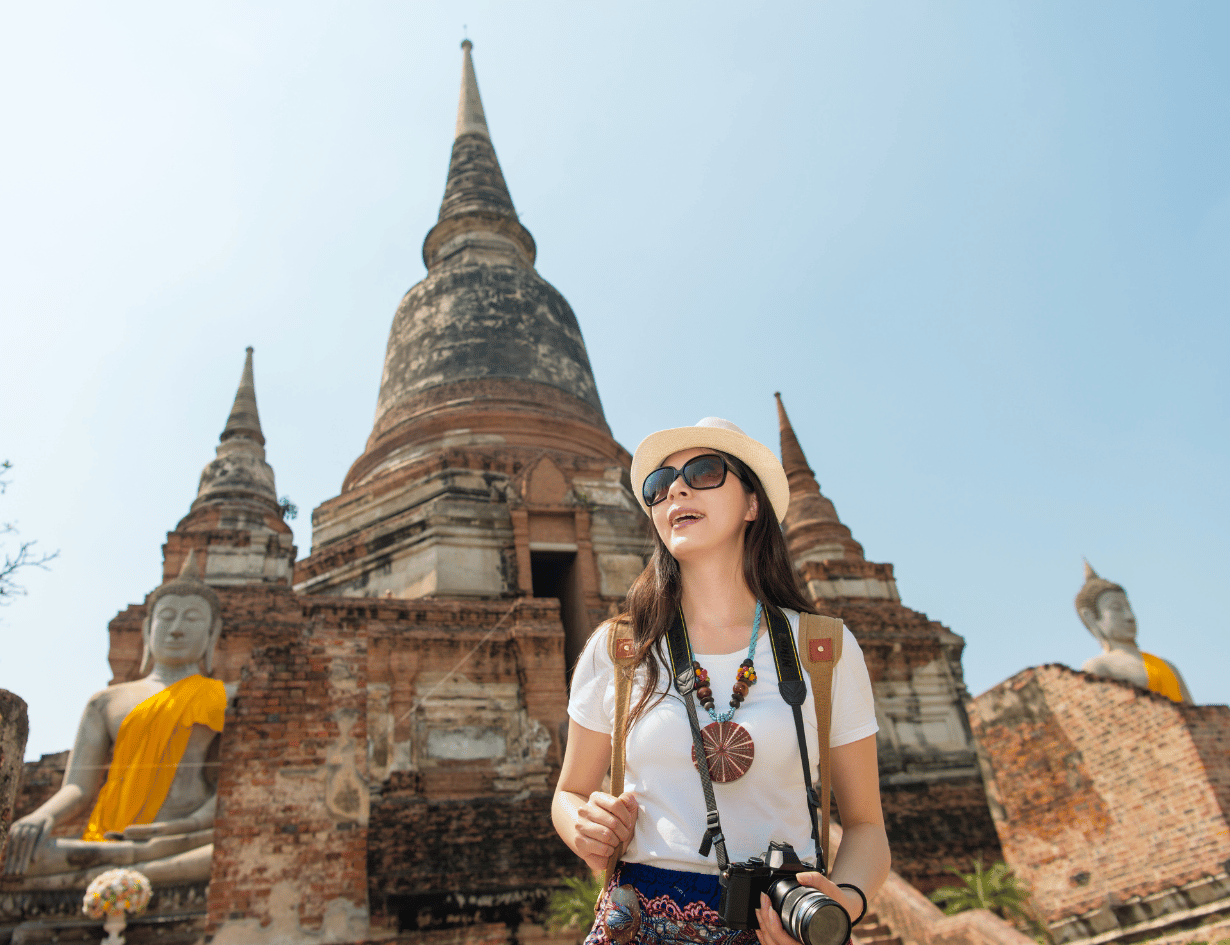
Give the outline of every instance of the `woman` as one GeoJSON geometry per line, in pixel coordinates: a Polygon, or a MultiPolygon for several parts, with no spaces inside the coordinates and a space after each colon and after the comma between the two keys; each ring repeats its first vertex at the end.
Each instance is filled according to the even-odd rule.
{"type": "MultiPolygon", "coordinates": [[[[811,609],[799,591],[780,527],[790,496],[784,469],[771,451],[727,421],[708,417],[694,426],[657,432],[640,443],[632,464],[633,485],[653,525],[655,554],[628,594],[622,618],[632,621],[637,658],[626,750],[625,792],[617,798],[601,791],[610,761],[614,706],[613,665],[607,649],[608,626],[598,628],[575,666],[569,705],[571,727],[551,815],[561,838],[597,873],[616,850],[623,850],[586,945],[626,940],[627,923],[607,925],[611,894],[622,886],[614,896],[626,911],[631,898],[641,945],[680,941],[748,945],[753,933],[725,928],[716,912],[720,892],[714,852],[698,850],[706,828],[706,807],[697,767],[692,762],[692,729],[680,694],[673,688],[665,635],[681,612],[701,688],[694,695],[700,725],[728,718],[754,742],[750,764],[712,785],[731,862],[763,854],[772,840],[790,842],[805,861],[815,856],[794,717],[780,694],[766,630],[768,608],[780,608],[797,636],[798,611],[811,609]]],[[[798,881],[833,898],[856,920],[887,875],[890,860],[879,797],[873,698],[861,651],[849,631],[843,629],[844,651],[834,672],[830,740],[833,789],[845,835],[828,878],[815,871],[801,874],[798,881]]],[[[765,896],[756,911],[761,945],[796,945],[765,896]]],[[[819,754],[811,693],[802,711],[813,769],[819,754]]]]}

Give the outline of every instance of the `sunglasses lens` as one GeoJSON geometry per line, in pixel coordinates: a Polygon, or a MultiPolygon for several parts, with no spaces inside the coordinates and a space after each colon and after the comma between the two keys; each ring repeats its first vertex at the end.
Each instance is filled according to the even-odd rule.
{"type": "Polygon", "coordinates": [[[702,455],[691,460],[683,466],[684,479],[692,488],[700,490],[717,488],[723,484],[726,471],[726,466],[722,459],[715,455],[702,455]]]}
{"type": "Polygon", "coordinates": [[[653,471],[645,479],[642,492],[644,500],[647,506],[653,506],[664,500],[674,479],[678,475],[678,471],[672,467],[663,467],[653,471]]]}

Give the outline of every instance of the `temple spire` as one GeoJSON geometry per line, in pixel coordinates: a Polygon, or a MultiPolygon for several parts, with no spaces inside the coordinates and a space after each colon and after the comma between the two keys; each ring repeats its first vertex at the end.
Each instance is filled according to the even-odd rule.
{"type": "Polygon", "coordinates": [[[423,260],[429,271],[443,264],[465,264],[476,262],[532,269],[536,255],[536,247],[532,236],[520,223],[493,147],[480,97],[471,52],[473,44],[467,39],[462,43],[463,55],[461,85],[455,136],[446,185],[437,223],[427,235],[423,247],[423,260]]]}
{"type": "Polygon", "coordinates": [[[490,139],[489,133],[480,97],[471,54],[473,43],[467,38],[461,45],[464,53],[461,90],[455,134],[455,138],[459,138],[466,134],[478,134],[490,139]]]}
{"type": "Polygon", "coordinates": [[[841,523],[832,502],[822,494],[814,473],[809,466],[787,415],[780,393],[775,393],[779,421],[782,462],[790,485],[790,506],[784,524],[788,547],[795,562],[810,557],[864,559],[863,547],[854,539],[848,527],[841,523]]]}
{"type": "Polygon", "coordinates": [[[796,492],[801,495],[808,494],[820,494],[820,488],[802,450],[787,416],[780,393],[775,392],[779,422],[781,458],[790,484],[792,497],[796,492]]]}
{"type": "Polygon", "coordinates": [[[257,409],[253,371],[253,348],[247,347],[242,375],[232,408],[216,449],[217,456],[202,471],[197,499],[193,503],[194,509],[206,504],[256,502],[276,511],[278,507],[273,470],[266,461],[265,444],[257,409]]]}
{"type": "Polygon", "coordinates": [[[266,460],[265,443],[257,410],[253,371],[253,348],[248,347],[237,393],[216,450],[216,456],[202,469],[197,495],[186,515],[169,534],[163,548],[163,582],[181,574],[181,579],[198,578],[210,585],[271,584],[288,585],[297,551],[277,497],[273,470],[266,460]]]}
{"type": "Polygon", "coordinates": [[[235,400],[223,432],[220,437],[221,442],[240,436],[246,436],[263,446],[265,442],[261,428],[255,395],[253,371],[253,348],[249,346],[246,350],[246,358],[235,400]]]}

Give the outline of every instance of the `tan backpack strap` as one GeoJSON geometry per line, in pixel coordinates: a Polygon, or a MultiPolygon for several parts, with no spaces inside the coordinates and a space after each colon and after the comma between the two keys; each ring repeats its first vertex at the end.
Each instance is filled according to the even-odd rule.
{"type": "MultiPolygon", "coordinates": [[[[831,790],[831,774],[829,742],[831,726],[832,692],[833,671],[841,656],[844,623],[839,618],[800,613],[799,639],[802,667],[810,675],[817,721],[820,778],[821,832],[822,857],[827,861],[830,853],[829,846],[831,790]]],[[[820,865],[827,871],[827,862],[820,865]]]]}
{"type": "MultiPolygon", "coordinates": [[[[608,635],[608,652],[614,665],[615,701],[614,728],[612,734],[612,748],[610,770],[610,793],[617,797],[624,791],[625,748],[632,681],[636,660],[636,650],[633,628],[629,621],[618,620],[611,623],[608,635]]],[[[608,863],[603,877],[603,889],[608,884],[613,871],[623,850],[617,848],[608,863]]]]}

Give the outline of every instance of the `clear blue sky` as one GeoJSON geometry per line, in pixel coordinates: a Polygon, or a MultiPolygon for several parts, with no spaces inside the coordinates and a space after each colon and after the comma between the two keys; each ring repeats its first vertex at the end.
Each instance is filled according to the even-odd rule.
{"type": "Polygon", "coordinates": [[[1141,646],[1177,662],[1198,702],[1230,702],[1225,600],[1230,502],[1226,499],[1230,240],[1230,9],[1224,2],[662,4],[658,3],[221,3],[202,4],[10,3],[0,15],[0,373],[0,457],[14,462],[0,516],[60,555],[50,571],[26,574],[29,594],[0,611],[0,683],[31,703],[30,757],[68,747],[85,698],[108,681],[106,622],[158,584],[164,535],[186,513],[230,407],[246,345],[254,345],[258,402],[279,489],[302,508],[294,529],[301,555],[310,550],[310,509],[334,495],[370,431],[388,328],[400,296],[424,275],[419,249],[442,197],[459,86],[461,37],[468,31],[492,136],[517,208],[539,244],[538,270],[569,298],[582,326],[611,429],[629,450],[649,431],[722,414],[776,446],[773,391],[780,389],[819,482],[872,560],[894,562],[903,600],[965,637],[965,681],[976,694],[1032,664],[1080,664],[1098,650],[1072,610],[1086,555],[1104,576],[1124,584],[1139,617],[1141,646]]]}

